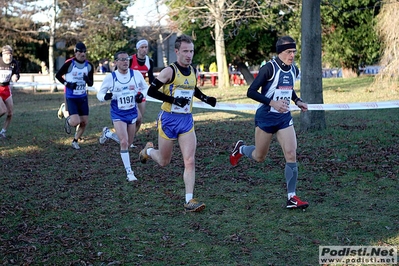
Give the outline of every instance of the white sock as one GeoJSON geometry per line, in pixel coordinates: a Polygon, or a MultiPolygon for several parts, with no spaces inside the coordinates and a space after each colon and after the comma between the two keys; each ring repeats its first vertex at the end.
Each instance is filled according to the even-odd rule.
{"type": "Polygon", "coordinates": [[[288,200],[297,194],[294,192],[291,193],[288,193],[288,200]]]}
{"type": "Polygon", "coordinates": [[[125,168],[127,172],[128,173],[132,171],[131,167],[130,160],[129,152],[127,150],[125,151],[121,151],[120,154],[125,168]]]}
{"type": "Polygon", "coordinates": [[[193,197],[193,193],[188,193],[185,195],[186,201],[187,204],[193,197]]]}
{"type": "Polygon", "coordinates": [[[147,154],[147,155],[151,157],[151,155],[150,154],[153,149],[154,148],[149,148],[149,150],[148,148],[146,152],[147,154]]]}
{"type": "Polygon", "coordinates": [[[0,132],[1,133],[6,133],[6,129],[3,128],[0,132]]]}

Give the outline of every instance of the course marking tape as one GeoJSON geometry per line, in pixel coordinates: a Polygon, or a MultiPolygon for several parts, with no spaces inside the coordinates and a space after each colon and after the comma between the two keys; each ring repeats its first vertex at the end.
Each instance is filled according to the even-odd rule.
{"type": "MultiPolygon", "coordinates": [[[[308,104],[308,110],[318,111],[327,110],[363,110],[376,109],[395,108],[399,108],[399,100],[394,101],[378,102],[347,103],[331,104],[308,104]]],[[[203,108],[220,110],[231,111],[252,111],[257,110],[260,104],[244,104],[222,103],[217,103],[214,108],[202,102],[194,102],[193,106],[199,108],[203,108]]],[[[290,111],[298,111],[301,109],[295,105],[290,104],[290,111]]]]}
{"type": "MultiPolygon", "coordinates": [[[[395,108],[399,108],[399,100],[392,100],[394,101],[378,102],[372,102],[350,103],[323,104],[308,104],[308,110],[322,111],[327,110],[361,110],[378,109],[395,108]]],[[[215,110],[232,111],[255,111],[259,107],[259,103],[249,104],[227,103],[217,103],[215,107],[211,107],[211,106],[203,102],[199,102],[195,101],[193,104],[193,108],[199,108],[215,110]]],[[[20,82],[16,83],[10,83],[17,87],[45,86],[54,86],[52,85],[64,86],[59,83],[49,83],[27,82],[20,82]]],[[[290,111],[299,111],[300,109],[296,105],[290,104],[290,111]]],[[[146,96],[147,101],[158,102],[162,102],[149,96],[146,96]]],[[[93,87],[88,87],[88,91],[98,91],[93,87]]]]}

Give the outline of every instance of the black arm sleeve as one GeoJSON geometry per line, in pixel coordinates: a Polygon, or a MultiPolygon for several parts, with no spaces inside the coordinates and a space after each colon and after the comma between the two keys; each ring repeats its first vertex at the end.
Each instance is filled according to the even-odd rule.
{"type": "Polygon", "coordinates": [[[68,69],[72,61],[70,60],[64,63],[64,64],[59,70],[56,74],[56,76],[55,76],[60,83],[64,84],[66,81],[62,76],[66,74],[68,71],[68,69]]]}
{"type": "Polygon", "coordinates": [[[150,67],[148,73],[148,77],[150,85],[154,80],[155,79],[153,71],[154,67],[154,65],[153,67],[154,63],[152,59],[150,57],[150,67]]]}
{"type": "Polygon", "coordinates": [[[261,68],[257,76],[248,89],[247,93],[247,97],[264,104],[269,106],[271,99],[266,97],[258,91],[264,84],[266,84],[269,79],[273,76],[274,72],[272,64],[269,62],[261,68]]]}
{"type": "Polygon", "coordinates": [[[204,100],[207,96],[204,94],[202,92],[196,85],[195,87],[194,96],[202,101],[204,101],[204,100]]]}
{"type": "Polygon", "coordinates": [[[94,82],[94,68],[93,64],[89,62],[89,63],[91,66],[91,68],[89,72],[88,73],[88,80],[86,82],[88,87],[89,85],[89,87],[93,86],[94,82]]]}
{"type": "Polygon", "coordinates": [[[174,97],[167,95],[166,95],[158,90],[165,84],[163,83],[157,79],[154,79],[154,80],[151,84],[148,90],[148,95],[156,99],[160,100],[164,102],[167,102],[172,104],[174,100],[174,97]]]}

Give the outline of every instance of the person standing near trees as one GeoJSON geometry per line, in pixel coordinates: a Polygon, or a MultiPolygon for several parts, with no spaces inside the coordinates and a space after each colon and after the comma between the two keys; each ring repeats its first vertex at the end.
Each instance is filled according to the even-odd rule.
{"type": "Polygon", "coordinates": [[[216,62],[212,62],[209,68],[209,72],[211,72],[211,80],[212,86],[216,87],[217,74],[218,70],[216,62]]]}
{"type": "Polygon", "coordinates": [[[2,56],[0,62],[0,118],[6,113],[6,118],[3,126],[0,132],[0,138],[6,138],[6,132],[10,124],[13,114],[13,100],[10,86],[10,82],[16,82],[20,79],[19,69],[17,61],[13,57],[13,50],[10,45],[6,45],[2,47],[2,56]]]}
{"type": "MultiPolygon", "coordinates": [[[[137,180],[131,167],[129,151],[128,152],[129,145],[133,142],[136,131],[136,122],[138,115],[137,103],[141,103],[143,99],[143,94],[139,91],[149,88],[140,72],[136,70],[129,69],[129,56],[125,51],[120,51],[115,54],[114,58],[116,66],[116,70],[106,76],[97,94],[98,100],[102,101],[107,100],[111,100],[111,106],[110,111],[111,117],[116,133],[118,141],[120,145],[120,153],[127,175],[127,181],[133,181],[137,180]]],[[[112,138],[113,133],[107,128],[104,128],[101,136],[99,140],[103,144],[108,138],[112,138]]]]}
{"type": "Polygon", "coordinates": [[[296,194],[296,189],[298,174],[298,168],[296,157],[297,141],[289,106],[291,100],[303,111],[307,111],[308,105],[301,100],[296,94],[294,90],[295,81],[299,73],[299,69],[293,64],[296,51],[296,44],[294,39],[288,36],[285,36],[278,39],[276,46],[278,57],[266,63],[260,70],[258,75],[248,89],[247,96],[252,99],[261,103],[256,112],[255,117],[255,145],[246,146],[243,140],[238,140],[230,156],[230,161],[231,165],[236,166],[243,155],[258,162],[263,162],[267,156],[273,135],[276,134],[278,141],[281,145],[286,162],[285,167],[285,176],[287,187],[288,197],[286,205],[286,209],[305,208],[309,207],[309,203],[300,199],[296,194]]]}
{"type": "MultiPolygon", "coordinates": [[[[139,40],[136,44],[137,53],[131,56],[130,70],[131,69],[140,71],[144,78],[148,77],[149,85],[154,79],[153,66],[154,64],[152,59],[148,55],[148,41],[144,39],[143,40],[139,40]]],[[[138,132],[141,126],[143,120],[146,104],[146,97],[147,91],[140,91],[144,96],[143,101],[137,105],[139,110],[139,115],[136,124],[136,133],[138,132]]],[[[133,143],[131,147],[134,147],[133,143]]]]}
{"type": "Polygon", "coordinates": [[[88,122],[89,109],[86,85],[92,86],[94,82],[93,76],[94,74],[94,66],[86,58],[86,47],[84,43],[80,42],[76,44],[74,50],[75,56],[67,60],[57,73],[56,77],[59,82],[65,85],[65,104],[69,112],[69,116],[65,118],[65,122],[64,127],[67,134],[71,134],[71,127],[76,127],[76,130],[74,138],[72,142],[72,147],[77,150],[81,149],[78,142],[84,132],[88,122]]]}
{"type": "Polygon", "coordinates": [[[144,149],[140,151],[139,157],[140,163],[145,163],[151,158],[161,166],[165,166],[169,164],[171,160],[173,151],[174,141],[178,141],[183,158],[184,164],[184,169],[183,178],[185,185],[185,202],[184,207],[186,211],[197,212],[205,209],[205,204],[193,198],[193,194],[195,182],[195,155],[197,143],[192,112],[192,104],[194,96],[204,102],[214,107],[217,101],[215,97],[209,97],[202,93],[197,86],[197,80],[198,74],[191,65],[194,52],[194,45],[192,39],[186,35],[180,35],[175,42],[175,51],[177,58],[177,62],[173,63],[162,70],[156,79],[152,82],[148,91],[148,95],[156,99],[163,101],[157,122],[158,130],[158,149],[154,149],[153,143],[149,142],[145,145],[144,149]]]}

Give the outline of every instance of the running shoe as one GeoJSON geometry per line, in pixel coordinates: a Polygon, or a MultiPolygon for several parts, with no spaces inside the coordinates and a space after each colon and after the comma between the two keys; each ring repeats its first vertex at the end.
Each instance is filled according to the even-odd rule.
{"type": "Polygon", "coordinates": [[[145,164],[150,157],[147,153],[147,151],[149,148],[153,148],[153,143],[151,142],[147,142],[147,143],[144,148],[144,149],[141,150],[139,154],[139,159],[141,163],[145,164]]]}
{"type": "Polygon", "coordinates": [[[132,143],[130,146],[130,148],[137,148],[137,146],[132,143]]]}
{"type": "Polygon", "coordinates": [[[186,211],[193,212],[199,212],[205,209],[206,205],[202,202],[199,202],[195,199],[191,199],[188,203],[184,204],[184,207],[186,211]]]}
{"type": "Polygon", "coordinates": [[[65,119],[64,127],[65,131],[67,134],[71,134],[71,127],[69,123],[69,121],[70,117],[69,117],[65,119]]]}
{"type": "Polygon", "coordinates": [[[77,143],[79,142],[74,141],[73,140],[71,145],[74,149],[79,150],[80,148],[79,144],[77,143]]]}
{"type": "Polygon", "coordinates": [[[244,145],[244,142],[242,140],[238,140],[230,156],[230,162],[232,166],[237,166],[239,159],[244,155],[240,153],[240,147],[244,145]]]}
{"type": "Polygon", "coordinates": [[[104,127],[102,131],[102,133],[99,139],[99,143],[102,144],[104,144],[107,140],[108,139],[106,135],[109,131],[108,127],[104,127]]]}
{"type": "Polygon", "coordinates": [[[303,201],[296,196],[294,196],[287,200],[287,203],[286,208],[289,209],[294,209],[298,208],[303,209],[307,208],[309,205],[309,203],[305,201],[303,201]]]}
{"type": "Polygon", "coordinates": [[[133,181],[137,181],[137,178],[135,176],[133,171],[132,171],[128,173],[127,176],[127,181],[130,181],[128,182],[133,181]]]}
{"type": "Polygon", "coordinates": [[[5,132],[0,132],[0,138],[6,139],[6,135],[5,132]]]}
{"type": "Polygon", "coordinates": [[[57,114],[58,118],[60,119],[64,118],[64,114],[63,113],[65,109],[65,103],[62,103],[59,108],[57,114]]]}

